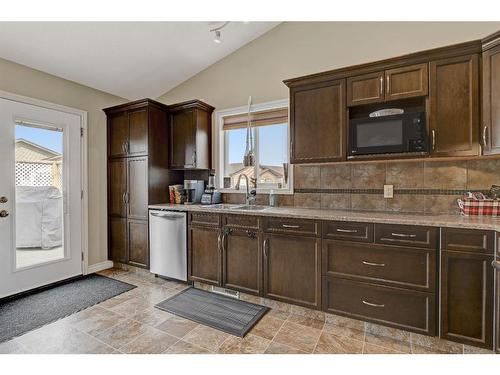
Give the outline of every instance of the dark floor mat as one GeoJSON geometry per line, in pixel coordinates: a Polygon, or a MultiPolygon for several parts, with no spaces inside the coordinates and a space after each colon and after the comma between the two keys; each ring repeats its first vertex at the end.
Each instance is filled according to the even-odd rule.
{"type": "Polygon", "coordinates": [[[209,292],[193,288],[189,288],[174,296],[154,306],[160,309],[213,328],[241,337],[243,337],[263,316],[269,310],[267,307],[209,292]]]}
{"type": "Polygon", "coordinates": [[[8,340],[72,314],[135,288],[136,286],[103,276],[93,274],[37,292],[0,302],[0,342],[8,340]]]}

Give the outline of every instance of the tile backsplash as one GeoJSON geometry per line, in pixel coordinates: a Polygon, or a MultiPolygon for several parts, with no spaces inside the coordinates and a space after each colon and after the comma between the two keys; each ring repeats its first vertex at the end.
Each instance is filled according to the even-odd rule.
{"type": "MultiPolygon", "coordinates": [[[[294,165],[294,195],[281,195],[279,201],[281,206],[292,206],[308,208],[339,209],[424,213],[459,213],[456,201],[467,190],[488,190],[492,184],[500,185],[500,159],[485,158],[481,159],[452,161],[387,161],[360,163],[348,163],[317,165],[294,165]],[[394,185],[394,198],[384,199],[383,194],[383,184],[394,185]]],[[[240,194],[224,194],[223,198],[226,203],[242,203],[245,197],[240,194]]],[[[267,195],[257,195],[258,203],[267,204],[267,195]]]]}

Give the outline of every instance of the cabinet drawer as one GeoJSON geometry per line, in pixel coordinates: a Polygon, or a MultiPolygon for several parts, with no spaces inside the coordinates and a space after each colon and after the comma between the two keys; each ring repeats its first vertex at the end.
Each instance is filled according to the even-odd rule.
{"type": "Polygon", "coordinates": [[[218,214],[201,212],[192,212],[190,213],[189,214],[189,224],[192,225],[202,225],[206,226],[219,227],[220,225],[220,217],[218,214]]]}
{"type": "Polygon", "coordinates": [[[332,313],[370,321],[420,333],[428,335],[435,335],[436,330],[435,317],[436,300],[434,294],[421,292],[411,291],[336,278],[323,277],[323,310],[332,313]]]}
{"type": "Polygon", "coordinates": [[[375,224],[375,242],[384,244],[415,247],[426,248],[436,248],[438,240],[438,228],[434,227],[417,226],[409,225],[379,224],[375,224]]]}
{"type": "Polygon", "coordinates": [[[314,220],[298,219],[281,218],[273,217],[267,217],[264,221],[264,231],[272,233],[286,233],[319,236],[320,232],[320,227],[318,222],[314,220]]]}
{"type": "Polygon", "coordinates": [[[252,229],[259,230],[261,226],[260,224],[261,218],[257,216],[230,215],[223,215],[223,226],[239,229],[252,229]]]}
{"type": "Polygon", "coordinates": [[[323,274],[327,276],[333,276],[351,278],[360,280],[387,284],[399,287],[416,289],[434,293],[436,284],[436,250],[429,250],[369,244],[359,244],[342,241],[327,240],[323,242],[322,263],[323,274]]]}
{"type": "Polygon", "coordinates": [[[495,232],[482,230],[471,230],[455,228],[441,228],[441,249],[444,250],[456,251],[475,252],[494,254],[494,240],[495,232]]]}
{"type": "Polygon", "coordinates": [[[369,223],[346,222],[332,221],[323,221],[323,238],[346,240],[362,242],[373,242],[373,238],[374,228],[373,224],[369,223]]]}

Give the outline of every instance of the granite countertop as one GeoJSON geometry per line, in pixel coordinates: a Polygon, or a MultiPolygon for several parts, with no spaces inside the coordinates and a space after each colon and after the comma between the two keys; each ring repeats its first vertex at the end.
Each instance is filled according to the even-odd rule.
{"type": "Polygon", "coordinates": [[[427,225],[431,226],[465,228],[472,229],[495,230],[500,232],[500,218],[488,217],[468,217],[459,215],[445,214],[422,214],[354,211],[346,210],[313,209],[289,207],[267,207],[262,210],[249,211],[235,208],[243,205],[233,204],[203,205],[196,204],[192,205],[172,204],[155,204],[148,207],[151,209],[157,209],[177,211],[188,211],[222,213],[226,213],[246,215],[282,217],[325,220],[369,222],[397,224],[418,225],[427,225]]]}

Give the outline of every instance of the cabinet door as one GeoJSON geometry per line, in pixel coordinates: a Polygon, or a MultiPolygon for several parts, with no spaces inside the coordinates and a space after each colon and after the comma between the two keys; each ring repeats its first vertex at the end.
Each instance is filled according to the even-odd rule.
{"type": "Polygon", "coordinates": [[[477,155],[479,150],[479,90],[478,55],[470,55],[430,62],[430,135],[431,153],[436,156],[458,156],[477,155]]]}
{"type": "Polygon", "coordinates": [[[196,168],[196,133],[195,114],[193,109],[189,109],[173,113],[170,116],[170,168],[182,169],[187,168],[196,168]]]}
{"type": "Polygon", "coordinates": [[[148,235],[148,220],[128,220],[128,246],[129,250],[128,253],[129,263],[137,266],[144,267],[149,267],[149,258],[148,235]]]}
{"type": "Polygon", "coordinates": [[[339,80],[330,82],[303,86],[291,89],[290,95],[291,99],[290,108],[291,124],[291,163],[297,163],[336,161],[345,159],[345,127],[346,110],[345,101],[345,80],[339,80]]]}
{"type": "Polygon", "coordinates": [[[232,289],[239,290],[243,292],[257,295],[261,294],[262,282],[261,235],[256,231],[248,230],[224,229],[223,246],[223,286],[232,289]]]}
{"type": "Polygon", "coordinates": [[[493,257],[487,255],[446,251],[441,251],[441,338],[486,348],[492,349],[493,339],[493,269],[491,265],[493,257]]]}
{"type": "Polygon", "coordinates": [[[353,106],[365,104],[383,102],[384,100],[384,72],[376,72],[358,76],[347,78],[347,106],[353,106]]]}
{"type": "Polygon", "coordinates": [[[108,163],[108,214],[112,216],[126,217],[127,213],[126,203],[127,183],[127,163],[126,159],[111,159],[108,163]]]}
{"type": "Polygon", "coordinates": [[[270,234],[266,234],[264,242],[264,288],[265,296],[271,298],[315,309],[320,309],[321,301],[320,269],[321,265],[321,240],[316,238],[270,234]]]}
{"type": "Polygon", "coordinates": [[[483,53],[483,114],[482,141],[485,154],[496,154],[500,153],[500,45],[483,53]]]}
{"type": "Polygon", "coordinates": [[[385,72],[385,100],[393,100],[412,97],[425,96],[428,94],[428,63],[408,66],[387,70],[385,72]]]}
{"type": "Polygon", "coordinates": [[[119,156],[125,156],[127,153],[127,143],[129,139],[129,129],[128,118],[126,112],[120,112],[122,113],[113,114],[108,116],[108,156],[112,157],[119,156]]]}
{"type": "Polygon", "coordinates": [[[198,281],[209,284],[216,285],[221,285],[221,273],[220,232],[219,228],[190,226],[188,240],[189,256],[188,260],[190,273],[189,278],[192,281],[198,281]]]}
{"type": "Polygon", "coordinates": [[[132,155],[147,154],[148,146],[148,111],[145,109],[141,109],[137,110],[128,112],[129,130],[129,135],[128,154],[132,155]]]}
{"type": "Polygon", "coordinates": [[[127,195],[128,211],[128,217],[130,218],[147,220],[148,216],[148,157],[137,157],[128,159],[128,191],[127,195]]]}
{"type": "Polygon", "coordinates": [[[108,244],[109,248],[108,250],[110,259],[114,261],[125,263],[128,261],[128,254],[127,247],[128,243],[127,238],[127,218],[109,217],[109,237],[108,244]]]}

